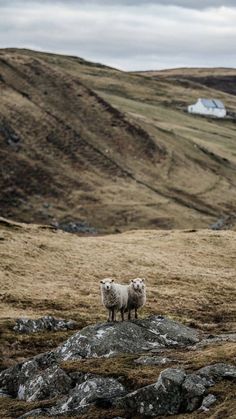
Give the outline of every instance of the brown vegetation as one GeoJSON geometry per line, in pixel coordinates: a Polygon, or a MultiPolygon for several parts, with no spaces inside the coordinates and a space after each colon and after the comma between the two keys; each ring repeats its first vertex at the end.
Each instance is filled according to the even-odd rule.
{"type": "Polygon", "coordinates": [[[9,49],[0,51],[0,86],[1,92],[0,115],[0,157],[3,163],[0,176],[1,215],[22,221],[46,223],[75,220],[87,222],[101,233],[114,232],[133,229],[200,228],[208,227],[223,214],[233,214],[236,202],[235,172],[236,168],[235,125],[233,120],[218,121],[186,114],[186,106],[201,96],[216,96],[224,101],[229,110],[235,110],[236,98],[232,95],[190,81],[187,86],[177,79],[162,78],[158,79],[119,71],[71,57],[9,49]]]}

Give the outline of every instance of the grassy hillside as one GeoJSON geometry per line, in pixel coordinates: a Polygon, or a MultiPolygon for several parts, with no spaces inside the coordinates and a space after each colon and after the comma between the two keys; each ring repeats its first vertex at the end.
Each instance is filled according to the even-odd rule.
{"type": "Polygon", "coordinates": [[[220,121],[189,115],[185,112],[186,106],[201,96],[213,96],[223,100],[230,111],[236,110],[236,96],[213,90],[195,82],[164,78],[121,72],[98,64],[93,64],[77,58],[12,49],[0,51],[0,87],[1,91],[0,114],[0,158],[4,163],[1,168],[0,178],[1,198],[1,215],[22,221],[46,223],[68,221],[85,221],[100,232],[113,232],[136,228],[206,228],[223,215],[234,213],[236,205],[236,147],[235,138],[236,126],[233,120],[220,121]]]}
{"type": "Polygon", "coordinates": [[[176,69],[165,70],[159,71],[150,71],[139,73],[148,77],[161,78],[169,78],[177,80],[183,84],[187,81],[195,82],[203,85],[207,87],[227,93],[231,94],[236,95],[236,69],[230,68],[178,68],[176,69]]]}
{"type": "MultiPolygon", "coordinates": [[[[21,335],[13,331],[14,320],[20,316],[34,318],[48,314],[67,319],[72,318],[78,321],[78,328],[106,319],[106,313],[100,302],[99,282],[101,278],[111,276],[125,283],[132,277],[141,276],[146,278],[147,290],[147,304],[141,314],[141,318],[151,314],[162,314],[196,328],[208,335],[223,333],[230,333],[235,330],[236,300],[235,269],[235,232],[214,232],[205,230],[193,231],[186,230],[180,231],[132,231],[121,234],[98,237],[80,237],[53,230],[43,226],[21,224],[0,219],[0,346],[2,351],[0,357],[0,370],[32,356],[54,348],[74,332],[45,332],[21,335]]],[[[166,366],[141,366],[134,368],[133,362],[134,356],[121,356],[116,358],[106,359],[101,362],[91,359],[68,363],[64,366],[70,371],[77,370],[85,372],[123,377],[130,388],[140,387],[155,382],[159,373],[166,366]]],[[[193,371],[207,364],[218,362],[236,363],[235,343],[224,341],[201,347],[194,351],[183,349],[173,349],[166,353],[177,362],[178,366],[193,371]]],[[[217,396],[217,403],[210,411],[211,417],[221,417],[227,412],[228,417],[234,417],[235,407],[235,386],[233,382],[227,381],[214,387],[214,392],[217,396]]],[[[0,405],[0,417],[18,417],[25,412],[40,406],[50,405],[50,401],[31,403],[2,398],[0,405]]],[[[114,417],[114,411],[106,413],[96,410],[88,417],[95,418],[114,417]]],[[[177,416],[181,418],[205,418],[206,414],[197,412],[192,414],[177,416]]]]}

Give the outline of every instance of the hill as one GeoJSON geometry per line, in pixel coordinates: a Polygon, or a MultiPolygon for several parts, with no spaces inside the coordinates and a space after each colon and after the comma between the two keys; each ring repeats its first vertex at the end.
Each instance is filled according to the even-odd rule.
{"type": "Polygon", "coordinates": [[[158,71],[150,71],[139,73],[146,76],[154,78],[169,78],[183,82],[189,81],[197,83],[210,88],[224,92],[229,94],[236,95],[236,89],[235,85],[236,81],[236,69],[230,68],[179,68],[175,69],[166,70],[158,71]]]}
{"type": "Polygon", "coordinates": [[[236,184],[235,180],[236,162],[235,121],[231,119],[220,121],[189,115],[185,112],[186,106],[201,96],[216,96],[224,101],[228,109],[234,113],[236,106],[236,97],[189,80],[149,77],[143,75],[123,72],[98,64],[90,63],[78,58],[21,50],[8,49],[0,51],[0,87],[1,91],[0,114],[0,156],[2,163],[0,178],[1,215],[26,222],[52,223],[66,225],[71,222],[90,226],[100,233],[107,233],[137,228],[206,228],[221,217],[234,214],[236,205],[236,184]]]}
{"type": "MultiPolygon", "coordinates": [[[[98,237],[80,237],[48,228],[42,225],[30,225],[12,222],[0,218],[0,318],[0,346],[2,351],[0,358],[0,371],[46,351],[51,351],[76,332],[74,331],[44,331],[28,334],[20,334],[13,330],[16,317],[36,318],[50,314],[60,318],[77,320],[78,329],[106,319],[106,312],[100,303],[99,280],[110,275],[126,284],[133,277],[141,276],[146,278],[147,290],[147,303],[140,316],[146,318],[150,315],[162,315],[191,327],[207,340],[195,348],[173,347],[162,350],[158,354],[172,359],[171,367],[185,369],[189,373],[207,365],[222,362],[235,364],[235,300],[236,291],[235,282],[235,235],[233,231],[217,232],[201,230],[195,232],[187,230],[179,231],[132,231],[121,234],[98,237]]],[[[160,372],[168,367],[164,365],[135,365],[133,361],[141,355],[131,353],[110,358],[91,358],[68,362],[62,367],[75,376],[82,372],[117,377],[131,390],[155,383],[160,372]]],[[[234,417],[235,407],[235,382],[228,380],[215,386],[211,392],[217,396],[217,402],[210,410],[211,417],[234,417]]],[[[49,407],[56,403],[55,398],[32,399],[27,402],[3,397],[0,402],[0,417],[18,417],[22,414],[38,407],[49,407]]],[[[114,409],[103,411],[96,409],[88,417],[95,418],[114,417],[114,409]]],[[[207,414],[198,412],[176,416],[180,418],[204,418],[207,414]]]]}

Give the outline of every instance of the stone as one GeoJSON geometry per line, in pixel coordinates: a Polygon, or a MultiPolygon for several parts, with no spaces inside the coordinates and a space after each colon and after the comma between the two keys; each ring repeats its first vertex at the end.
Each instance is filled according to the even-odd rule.
{"type": "Polygon", "coordinates": [[[18,400],[24,400],[29,402],[48,399],[61,395],[66,394],[70,391],[72,384],[70,377],[61,369],[56,365],[45,370],[40,373],[35,374],[26,380],[24,384],[20,384],[18,391],[18,400]]]}
{"type": "Polygon", "coordinates": [[[50,414],[58,415],[59,414],[68,414],[81,412],[81,410],[87,407],[91,404],[102,400],[111,401],[109,400],[125,395],[126,391],[124,387],[117,379],[111,378],[96,376],[98,377],[91,378],[87,380],[83,383],[78,385],[69,393],[69,397],[67,399],[50,410],[50,414]]]}
{"type": "Polygon", "coordinates": [[[206,385],[205,387],[206,382],[204,379],[195,374],[191,374],[186,377],[186,378],[182,386],[182,387],[184,394],[184,400],[183,404],[185,413],[186,412],[192,412],[197,409],[198,409],[202,402],[203,397],[206,393],[206,385]]]}
{"type": "Polygon", "coordinates": [[[17,395],[18,390],[19,386],[19,376],[21,369],[21,364],[17,364],[17,365],[4,370],[0,373],[0,387],[2,391],[6,393],[11,395],[12,397],[16,397],[17,395]]]}
{"type": "Polygon", "coordinates": [[[134,361],[136,364],[147,365],[164,365],[172,362],[169,358],[165,357],[157,356],[147,357],[149,356],[141,356],[141,357],[137,359],[134,361]]]}
{"type": "Polygon", "coordinates": [[[165,347],[186,346],[195,344],[199,342],[199,333],[195,329],[185,326],[182,324],[162,316],[152,316],[145,319],[135,321],[137,324],[146,329],[155,335],[157,335],[159,340],[165,347]]]}
{"type": "Polygon", "coordinates": [[[236,379],[236,368],[235,366],[223,363],[218,363],[216,364],[215,364],[204,367],[197,371],[197,374],[201,376],[210,378],[214,380],[215,381],[219,381],[223,379],[236,379]]]}
{"type": "Polygon", "coordinates": [[[66,232],[75,234],[77,233],[84,234],[88,234],[93,235],[97,234],[97,230],[93,227],[89,226],[85,221],[67,221],[69,222],[65,222],[57,223],[57,228],[66,232]]]}
{"type": "Polygon", "coordinates": [[[204,412],[208,412],[210,407],[217,401],[217,398],[212,394],[210,394],[206,396],[203,400],[202,404],[199,409],[199,410],[204,412]]]}
{"type": "Polygon", "coordinates": [[[14,331],[18,332],[19,333],[33,333],[42,331],[46,330],[51,331],[57,331],[72,330],[76,328],[77,327],[77,323],[75,321],[71,320],[56,319],[52,316],[45,316],[43,317],[38,319],[32,320],[33,319],[20,318],[16,320],[16,324],[14,327],[14,331]]]}
{"type": "Polygon", "coordinates": [[[53,352],[49,352],[44,354],[41,354],[23,363],[20,363],[1,372],[0,375],[0,388],[5,392],[13,397],[18,397],[19,393],[22,394],[24,386],[28,384],[44,371],[53,367],[57,366],[57,358],[53,352]]]}
{"type": "Polygon", "coordinates": [[[186,377],[186,373],[180,369],[172,369],[170,368],[163,371],[160,375],[156,383],[142,388],[131,393],[117,400],[116,405],[118,407],[139,415],[153,417],[160,415],[171,415],[179,413],[182,402],[182,385],[186,377]]]}
{"type": "Polygon", "coordinates": [[[195,330],[163,317],[157,316],[153,316],[147,319],[128,322],[123,322],[99,324],[86,327],[69,339],[57,349],[56,354],[63,360],[73,360],[92,357],[109,357],[117,355],[119,353],[139,353],[145,351],[167,347],[181,347],[198,342],[198,335],[195,330]]]}
{"type": "Polygon", "coordinates": [[[7,392],[1,389],[0,390],[0,398],[7,398],[11,397],[7,392]]]}

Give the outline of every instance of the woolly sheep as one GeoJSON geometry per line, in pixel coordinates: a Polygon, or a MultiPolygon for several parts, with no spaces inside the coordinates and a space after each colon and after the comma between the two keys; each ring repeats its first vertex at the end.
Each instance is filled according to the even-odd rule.
{"type": "Polygon", "coordinates": [[[129,285],[128,288],[128,304],[127,308],[128,312],[128,320],[132,319],[131,318],[131,311],[135,309],[135,319],[139,318],[138,317],[137,310],[145,305],[146,301],[146,288],[144,283],[146,279],[137,278],[132,280],[131,280],[129,285]]]}
{"type": "Polygon", "coordinates": [[[122,322],[124,319],[124,312],[127,308],[128,300],[128,286],[115,283],[113,279],[107,278],[100,281],[101,285],[100,284],[101,290],[101,297],[103,305],[108,309],[109,313],[108,321],[116,321],[116,312],[120,310],[122,322]]]}

